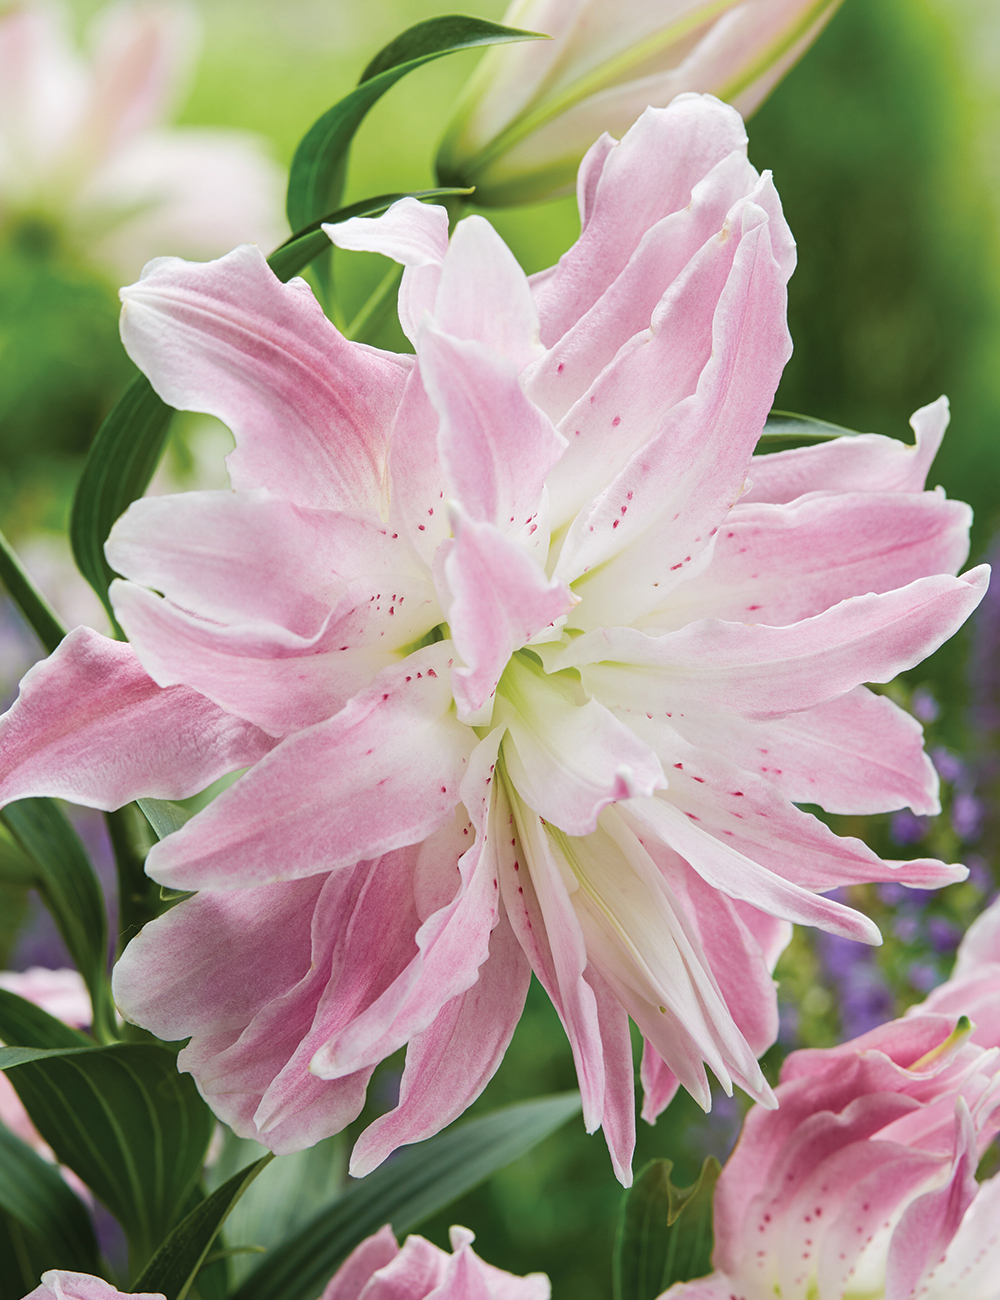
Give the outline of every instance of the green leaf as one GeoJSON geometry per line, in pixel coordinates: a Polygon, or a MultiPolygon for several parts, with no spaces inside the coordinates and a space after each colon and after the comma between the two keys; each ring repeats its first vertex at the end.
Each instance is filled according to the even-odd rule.
{"type": "Polygon", "coordinates": [[[49,654],[57,647],[65,634],[65,630],[55,612],[37,589],[4,535],[0,531],[0,579],[18,608],[49,654]]]}
{"type": "Polygon", "coordinates": [[[80,1047],[92,1047],[93,1043],[86,1035],[72,1028],[33,1003],[6,989],[0,988],[0,1041],[7,1045],[38,1049],[68,1049],[80,1047]]]}
{"type": "Polygon", "coordinates": [[[672,1162],[667,1159],[654,1160],[644,1167],[623,1199],[614,1252],[614,1300],[654,1300],[675,1283],[703,1276],[712,1271],[711,1257],[713,1245],[712,1202],[715,1184],[721,1169],[718,1161],[711,1156],[706,1159],[696,1184],[680,1189],[671,1181],[672,1162]]]}
{"type": "Polygon", "coordinates": [[[464,15],[444,15],[422,21],[403,32],[379,52],[364,71],[359,86],[322,115],[307,132],[297,149],[291,165],[287,198],[287,211],[290,227],[297,231],[315,221],[320,214],[337,206],[343,190],[348,150],[362,120],[380,97],[407,73],[446,54],[476,47],[534,39],[546,39],[540,34],[522,31],[464,15]]]}
{"type": "Polygon", "coordinates": [[[41,1238],[25,1229],[16,1219],[0,1211],[0,1300],[20,1300],[37,1287],[40,1276],[45,1271],[47,1254],[45,1243],[41,1238]]]}
{"type": "Polygon", "coordinates": [[[108,597],[108,587],[115,575],[104,555],[104,544],[115,522],[133,501],[142,496],[156,469],[165,446],[174,410],[159,398],[144,375],[139,375],[132,382],[101,425],[88,452],[72,504],[69,534],[76,564],[103,603],[116,628],[117,624],[108,597]]]}
{"type": "Polygon", "coordinates": [[[132,1286],[132,1291],[161,1293],[169,1300],[184,1300],[208,1254],[212,1244],[231,1210],[272,1156],[267,1155],[232,1176],[213,1193],[201,1202],[182,1220],[161,1245],[132,1286]]]}
{"type": "Polygon", "coordinates": [[[45,1254],[44,1268],[57,1268],[94,1274],[99,1272],[98,1250],[91,1222],[82,1202],[70,1189],[56,1167],[43,1159],[4,1126],[0,1125],[0,1209],[40,1242],[45,1254]]]}
{"type": "Polygon", "coordinates": [[[829,441],[846,436],[859,436],[858,432],[811,417],[788,412],[771,410],[755,449],[757,454],[813,445],[829,441]]]}
{"type": "Polygon", "coordinates": [[[37,1129],[61,1162],[69,1166],[120,1221],[128,1238],[133,1271],[144,1265],[181,1216],[196,1185],[214,1121],[189,1075],[179,1074],[173,1053],[157,1045],[124,1044],[115,1046],[50,1051],[10,1047],[0,1049],[0,1061],[37,1129]]]}
{"type": "Polygon", "coordinates": [[[398,1152],[390,1162],[358,1182],[289,1241],[269,1254],[233,1296],[231,1300],[313,1300],[354,1247],[388,1221],[398,1237],[536,1145],[580,1110],[580,1098],[575,1092],[509,1106],[454,1126],[428,1140],[398,1152]]]}
{"type": "Polygon", "coordinates": [[[92,1000],[95,1033],[101,1040],[116,1037],[112,1003],[107,976],[108,946],[107,922],[101,889],[83,846],[71,825],[53,800],[45,798],[29,798],[12,803],[0,812],[0,817],[18,845],[33,864],[34,874],[33,883],[53,917],[70,953],[86,984],[92,1000]]]}
{"type": "Polygon", "coordinates": [[[193,811],[174,801],[149,798],[139,798],[136,802],[159,840],[178,830],[194,815],[193,811]]]}

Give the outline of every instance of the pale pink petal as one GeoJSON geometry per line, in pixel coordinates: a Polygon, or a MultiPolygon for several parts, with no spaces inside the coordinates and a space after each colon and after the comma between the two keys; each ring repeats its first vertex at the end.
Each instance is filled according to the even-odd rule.
{"type": "MultiPolygon", "coordinates": [[[[744,229],[724,289],[720,285],[710,338],[692,336],[689,346],[711,346],[694,392],[670,411],[653,441],[637,452],[614,480],[580,512],[569,532],[554,573],[565,580],[578,579],[576,591],[584,599],[576,618],[580,626],[631,621],[663,603],[665,594],[698,566],[712,536],[743,488],[748,452],[757,438],[791,347],[785,322],[785,275],[774,258],[764,210],[749,202],[733,221],[744,229]]],[[[679,299],[663,310],[673,320],[689,319],[691,309],[679,299]]],[[[736,229],[725,244],[714,244],[726,254],[736,241],[736,229]]],[[[665,321],[659,338],[673,333],[665,321]]]]}
{"type": "Polygon", "coordinates": [[[849,597],[872,592],[883,593],[933,573],[956,574],[967,558],[971,511],[964,503],[947,500],[939,493],[918,494],[860,492],[808,497],[786,506],[736,504],[719,532],[710,564],[697,578],[679,586],[649,620],[664,632],[706,617],[776,626],[790,624],[815,615],[849,597]]]}
{"type": "MultiPolygon", "coordinates": [[[[672,475],[705,475],[704,457],[722,457],[723,475],[732,481],[721,507],[723,514],[739,494],[766,411],[758,417],[755,404],[771,402],[771,374],[778,375],[789,348],[784,312],[786,271],[774,261],[772,235],[783,221],[770,181],[764,177],[749,196],[741,197],[663,292],[650,319],[618,352],[559,422],[570,446],[549,479],[554,524],[564,524],[583,508],[574,525],[575,549],[596,541],[621,550],[617,533],[626,526],[627,513],[595,539],[588,531],[595,506],[631,466],[633,477],[642,465],[644,448],[656,446],[672,457],[672,475]],[[714,409],[734,382],[732,362],[746,363],[758,356],[764,369],[745,378],[750,387],[742,402],[745,413],[754,412],[750,427],[737,426],[733,448],[726,443],[726,430],[712,428],[720,413],[714,409]],[[708,422],[707,447],[695,437],[697,416],[708,422]],[[749,312],[763,333],[759,339],[752,338],[742,317],[749,312]],[[722,348],[726,361],[713,361],[713,351],[722,348]]],[[[674,480],[666,478],[660,495],[671,495],[674,480]]],[[[576,572],[596,561],[588,553],[576,572]]],[[[685,534],[690,540],[700,532],[695,526],[685,534]]],[[[740,401],[730,416],[739,420],[740,401]]]]}
{"type": "Polygon", "coordinates": [[[595,830],[601,809],[614,801],[652,792],[664,784],[662,769],[653,751],[609,711],[595,700],[582,697],[565,675],[549,676],[527,660],[512,661],[504,677],[500,693],[514,706],[502,750],[509,778],[523,800],[545,819],[570,835],[585,835],[595,830]]]}
{"type": "Polygon", "coordinates": [[[179,799],[201,791],[222,775],[257,762],[275,743],[258,728],[221,710],[203,696],[183,686],[162,690],[141,667],[132,648],[81,626],[67,635],[55,652],[25,675],[17,701],[0,721],[6,772],[0,779],[0,803],[36,796],[62,797],[87,806],[114,809],[139,796],[179,799]]]}
{"type": "Polygon", "coordinates": [[[585,973],[585,978],[595,994],[601,1040],[604,1052],[605,1080],[604,1100],[601,1124],[616,1177],[625,1188],[632,1184],[632,1160],[636,1140],[635,1117],[634,1073],[629,1021],[626,1011],[608,984],[592,964],[585,973]]]}
{"type": "Polygon", "coordinates": [[[773,717],[809,708],[843,694],[866,681],[884,682],[918,663],[957,630],[982,599],[988,580],[988,566],[980,566],[957,578],[935,574],[894,592],[855,597],[798,624],[780,628],[705,620],[656,638],[626,627],[594,631],[576,639],[549,668],[581,667],[584,683],[598,698],[609,697],[638,711],[684,712],[692,708],[734,712],[753,719],[773,717]]]}
{"type": "MultiPolygon", "coordinates": [[[[24,1300],[119,1300],[126,1295],[100,1277],[63,1270],[48,1270],[41,1276],[41,1284],[26,1296],[24,1300]]],[[[137,1300],[164,1300],[161,1293],[136,1293],[127,1293],[137,1300]]]]}
{"type": "Polygon", "coordinates": [[[893,1235],[887,1265],[886,1300],[909,1300],[924,1272],[943,1263],[948,1246],[958,1230],[964,1216],[977,1194],[976,1168],[978,1163],[976,1133],[965,1100],[960,1096],[956,1103],[956,1134],[954,1159],[947,1184],[920,1197],[909,1204],[893,1235]]]}
{"type": "Polygon", "coordinates": [[[1000,963],[1000,901],[994,901],[983,913],[972,922],[959,947],[954,975],[959,976],[972,975],[981,965],[1000,963]]]}
{"type": "Polygon", "coordinates": [[[4,145],[0,166],[5,200],[29,199],[63,149],[68,147],[86,103],[89,87],[86,69],[68,38],[66,15],[54,7],[20,6],[6,10],[0,23],[0,131],[4,145]]]}
{"type": "Polygon", "coordinates": [[[995,1288],[1000,1262],[1000,1176],[995,1176],[982,1183],[957,1232],[949,1245],[944,1262],[930,1269],[924,1279],[930,1293],[969,1300],[989,1300],[995,1288]]]}
{"type": "Polygon", "coordinates": [[[438,608],[433,595],[421,601],[422,589],[410,589],[411,602],[404,618],[390,619],[384,605],[377,609],[367,584],[351,584],[312,636],[301,636],[275,624],[258,621],[227,627],[188,614],[144,588],[116,580],[110,588],[111,603],[143,666],[159,686],[190,685],[228,712],[251,721],[275,737],[324,721],[344,707],[356,693],[367,688],[379,670],[400,661],[399,648],[420,638],[427,625],[424,610],[438,608]],[[416,617],[407,627],[411,609],[416,617]]]}
{"type": "Polygon", "coordinates": [[[696,1279],[688,1282],[679,1282],[674,1284],[657,1299],[659,1300],[731,1300],[734,1293],[734,1284],[724,1275],[716,1273],[708,1277],[696,1279]]]}
{"type": "Polygon", "coordinates": [[[670,720],[674,728],[699,748],[706,748],[728,757],[739,767],[764,777],[793,802],[818,804],[832,813],[867,815],[908,806],[916,813],[933,815],[940,811],[938,774],[924,750],[921,724],[889,699],[860,686],[841,697],[780,719],[750,721],[728,714],[687,712],[670,720]]]}
{"type": "Polygon", "coordinates": [[[916,411],[910,422],[916,436],[915,445],[905,444],[895,439],[873,434],[845,437],[814,446],[754,457],[750,468],[751,485],[743,501],[784,503],[810,492],[916,492],[923,490],[927,475],[949,422],[949,405],[946,397],[916,411]]]}
{"type": "MultiPolygon", "coordinates": [[[[535,974],[552,1001],[569,1039],[581,1091],[584,1121],[588,1132],[594,1132],[602,1122],[605,1098],[605,1065],[595,993],[584,976],[589,961],[580,925],[540,819],[515,799],[506,815],[515,815],[511,830],[511,846],[517,855],[511,862],[507,854],[500,859],[500,877],[503,900],[510,922],[535,974]]],[[[498,790],[498,808],[502,814],[509,806],[498,790]]]]}
{"type": "Polygon", "coordinates": [[[333,225],[323,225],[324,231],[335,245],[346,250],[377,252],[402,264],[405,268],[398,296],[399,319],[405,334],[414,344],[425,312],[433,309],[441,272],[441,265],[448,251],[448,214],[443,207],[425,204],[408,197],[397,202],[379,218],[355,218],[333,225]]]}
{"type": "Polygon", "coordinates": [[[566,613],[575,601],[568,589],[554,580],[549,580],[535,559],[491,524],[472,522],[455,509],[452,514],[455,539],[442,567],[449,592],[442,593],[446,619],[463,666],[453,669],[453,688],[461,719],[467,720],[491,700],[511,654],[566,613]]]}
{"type": "Polygon", "coordinates": [[[694,188],[689,205],[662,218],[646,231],[621,274],[524,377],[528,395],[558,422],[586,391],[617,352],[633,336],[647,329],[663,294],[703,245],[723,228],[727,214],[739,200],[759,187],[757,172],[739,151],[719,161],[694,188]]]}
{"type": "Polygon", "coordinates": [[[405,538],[415,554],[427,569],[433,569],[438,549],[451,536],[445,495],[452,496],[453,490],[446,477],[438,452],[438,414],[427,395],[419,368],[411,372],[399,405],[390,436],[387,463],[388,515],[392,530],[405,538]]]}
{"type": "Polygon", "coordinates": [[[428,1029],[414,1036],[408,1045],[398,1104],[393,1110],[374,1121],[361,1135],[352,1152],[350,1172],[356,1177],[364,1177],[398,1147],[428,1138],[458,1117],[478,1097],[500,1063],[522,1012],[531,970],[502,910],[499,921],[490,936],[490,954],[473,986],[444,1005],[428,1029]]]}
{"type": "Polygon", "coordinates": [[[812,892],[757,863],[697,825],[679,809],[662,799],[632,800],[627,807],[632,816],[665,842],[690,864],[707,883],[728,896],[795,923],[814,926],[860,941],[877,944],[882,941],[878,928],[866,917],[842,904],[812,892]]]}
{"type": "Polygon", "coordinates": [[[367,1282],[375,1271],[388,1265],[398,1253],[399,1249],[392,1228],[387,1224],[354,1248],[332,1278],[322,1293],[321,1300],[358,1300],[367,1282]]]}
{"type": "Polygon", "coordinates": [[[477,342],[457,339],[427,325],[420,332],[418,348],[421,375],[428,397],[441,418],[437,444],[450,491],[473,520],[493,523],[505,532],[516,533],[529,528],[537,516],[546,476],[565,448],[565,441],[548,419],[522,392],[512,363],[477,342]]]}
{"type": "Polygon", "coordinates": [[[346,582],[368,577],[374,582],[396,578],[412,589],[415,581],[427,585],[425,575],[418,572],[403,542],[380,523],[357,516],[304,508],[260,489],[252,492],[210,491],[141,498],[115,524],[105,548],[111,567],[137,584],[153,589],[184,610],[218,623],[273,622],[304,637],[314,635],[343,594],[346,582]]]}
{"type": "Polygon", "coordinates": [[[326,318],[304,281],[282,285],[267,267],[263,252],[245,245],[215,262],[199,265],[169,258],[152,262],[138,283],[123,290],[122,338],[130,355],[149,377],[161,397],[176,408],[214,414],[231,428],[237,445],[228,462],[234,487],[267,487],[302,505],[355,511],[376,508],[380,494],[388,432],[409,368],[406,359],[346,341],[326,318]]]}
{"type": "Polygon", "coordinates": [[[233,887],[294,878],[347,865],[421,840],[451,815],[473,739],[451,712],[449,643],[438,643],[383,671],[371,687],[357,695],[334,717],[289,737],[180,830],[153,847],[146,866],[153,878],[180,888],[233,887]]]}
{"type": "Polygon", "coordinates": [[[671,1069],[667,1066],[649,1040],[644,1038],[640,1077],[644,1095],[641,1116],[648,1124],[654,1124],[659,1115],[664,1111],[678,1091],[681,1083],[671,1069]]]}
{"type": "MultiPolygon", "coordinates": [[[[323,1077],[337,1077],[364,1066],[377,1063],[431,1025],[446,1003],[469,990],[478,980],[480,968],[487,959],[490,934],[499,919],[498,861],[506,851],[506,826],[498,819],[493,778],[499,737],[496,730],[473,750],[458,790],[463,809],[438,835],[450,835],[458,870],[447,873],[444,884],[423,897],[420,912],[425,919],[413,938],[417,953],[377,1000],[351,1023],[321,1043],[309,1067],[323,1077]]],[[[431,855],[433,839],[424,844],[421,857],[431,855]]]]}
{"type": "Polygon", "coordinates": [[[536,289],[543,341],[549,347],[581,317],[622,271],[646,231],[662,217],[688,206],[694,186],[722,159],[735,150],[746,150],[746,134],[737,112],[708,98],[685,96],[665,110],[647,110],[604,159],[600,178],[594,186],[589,218],[578,242],[561,258],[555,274],[536,289]]]}
{"type": "Polygon", "coordinates": [[[358,1300],[421,1300],[433,1294],[446,1278],[449,1255],[422,1237],[410,1235],[394,1259],[374,1273],[358,1300]]]}
{"type": "Polygon", "coordinates": [[[473,215],[458,223],[452,236],[444,262],[433,311],[436,326],[445,333],[461,340],[477,341],[511,362],[518,371],[542,354],[537,312],[527,280],[516,259],[492,225],[482,217],[473,215]],[[470,280],[478,287],[475,295],[468,293],[470,280]]]}
{"type": "Polygon", "coordinates": [[[660,796],[680,809],[692,822],[767,868],[810,889],[825,890],[839,885],[889,879],[920,888],[936,888],[965,878],[966,869],[927,858],[906,863],[882,861],[862,840],[836,835],[824,823],[797,808],[769,782],[737,767],[719,754],[691,749],[678,739],[669,752],[658,750],[669,777],[669,788],[660,796]]]}

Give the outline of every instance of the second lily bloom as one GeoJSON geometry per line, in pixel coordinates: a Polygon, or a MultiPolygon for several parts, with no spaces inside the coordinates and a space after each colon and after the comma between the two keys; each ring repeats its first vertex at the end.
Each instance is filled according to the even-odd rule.
{"type": "Polygon", "coordinates": [[[301,281],[282,286],[253,247],[205,265],[160,259],[124,295],[125,346],[168,403],[217,415],[233,429],[232,490],[138,501],[112,532],[113,602],[131,647],[79,629],[27,677],[1,732],[10,763],[0,798],[52,794],[107,808],[137,796],[184,798],[234,769],[250,770],[148,857],[148,872],[169,887],[198,890],[134,939],[116,971],[116,996],[125,1014],[167,1040],[191,1037],[179,1058],[222,1119],[280,1152],[309,1145],[355,1118],[376,1064],[408,1044],[398,1106],[361,1135],[351,1167],[358,1174],[461,1114],[493,1074],[518,1020],[532,969],[551,996],[573,1045],[588,1128],[603,1126],[619,1177],[628,1180],[635,1125],[629,1016],[644,1033],[645,1115],[652,1120],[681,1084],[708,1106],[708,1074],[774,1104],[756,1060],[777,1034],[772,968],[794,921],[877,943],[871,922],[823,894],[839,884],[890,879],[930,888],[966,874],[934,860],[888,864],[796,807],[806,801],[843,813],[937,809],[936,780],[915,721],[862,683],[887,681],[934,650],[964,621],[985,591],[985,570],[954,577],[967,557],[969,509],[922,488],[948,417],[943,401],[915,415],[916,446],[870,435],[758,458],[753,452],[789,351],[784,289],[796,255],[772,182],[750,166],[739,114],[710,97],[682,96],[666,110],[648,110],[618,144],[603,136],[579,172],[582,236],[557,265],[529,282],[490,225],[472,216],[449,237],[445,212],[404,200],[378,220],[355,220],[328,231],[341,247],[377,250],[405,264],[398,309],[416,356],[394,355],[344,340],[301,281]]]}

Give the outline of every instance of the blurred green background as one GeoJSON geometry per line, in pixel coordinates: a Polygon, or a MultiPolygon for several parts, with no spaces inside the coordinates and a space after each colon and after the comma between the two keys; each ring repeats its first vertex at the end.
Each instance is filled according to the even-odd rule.
{"type": "MultiPolygon", "coordinates": [[[[772,169],[801,252],[789,303],[795,350],[775,405],[906,439],[910,412],[946,391],[952,399],[953,424],[930,480],[974,505],[973,558],[983,555],[1000,520],[1000,102],[1000,12],[991,0],[847,0],[825,34],[750,123],[751,155],[758,167],[772,169]]],[[[20,229],[0,241],[0,524],[16,538],[63,527],[74,477],[92,434],[132,371],[117,342],[115,286],[73,260],[60,244],[20,229]]],[[[201,0],[205,51],[180,121],[238,126],[262,132],[283,164],[315,117],[350,88],[372,53],[407,24],[448,7],[425,0],[287,0],[201,0]]],[[[424,1229],[442,1245],[451,1221],[474,1228],[484,1257],[513,1271],[547,1270],[557,1297],[587,1300],[610,1296],[610,1253],[620,1196],[600,1137],[587,1138],[577,1122],[424,1229]]],[[[433,184],[430,165],[452,101],[476,59],[465,55],[437,62],[409,77],[375,108],[357,140],[346,199],[433,184]]],[[[936,826],[920,828],[924,847],[947,856],[978,854],[983,866],[977,880],[927,904],[914,926],[900,927],[894,901],[872,890],[859,900],[888,925],[889,940],[872,968],[888,1014],[922,995],[917,968],[939,978],[950,949],[928,939],[928,916],[959,932],[988,894],[995,859],[987,818],[970,831],[945,815],[936,826]]],[[[971,782],[990,783],[993,734],[973,711],[985,687],[968,681],[966,640],[959,639],[899,688],[904,703],[915,686],[931,703],[933,744],[976,758],[986,777],[953,776],[948,799],[957,799],[971,782]]],[[[575,1085],[571,1059],[555,1014],[536,986],[512,1048],[477,1109],[575,1085]]],[[[846,1030],[835,963],[800,937],[782,967],[783,995],[796,1014],[767,1064],[774,1073],[784,1048],[797,1042],[824,1044],[846,1030]]],[[[692,1181],[705,1153],[724,1156],[738,1129],[740,1106],[723,1098],[709,1118],[682,1096],[653,1130],[641,1124],[637,1167],[654,1154],[674,1158],[681,1181],[692,1181]]],[[[529,272],[551,263],[573,239],[578,224],[572,199],[490,215],[529,272]]],[[[350,316],[384,272],[375,256],[338,254],[335,269],[350,316]]],[[[896,857],[902,832],[886,818],[847,827],[896,857]]],[[[384,1065],[372,1093],[375,1108],[388,1107],[400,1062],[384,1065]]],[[[480,0],[464,10],[499,19],[504,5],[480,0]]],[[[88,1],[74,7],[81,26],[97,6],[88,1]]],[[[183,470],[184,447],[171,453],[183,470]]]]}

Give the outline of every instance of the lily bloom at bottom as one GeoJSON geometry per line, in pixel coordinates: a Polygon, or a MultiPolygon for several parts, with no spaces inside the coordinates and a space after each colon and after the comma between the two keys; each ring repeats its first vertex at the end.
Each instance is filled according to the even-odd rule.
{"type": "Polygon", "coordinates": [[[938,1300],[996,1300],[1000,1295],[1000,1176],[979,1185],[975,1176],[980,1158],[1000,1128],[1000,1049],[971,1042],[969,1020],[924,1012],[887,1024],[835,1049],[793,1052],[783,1067],[776,1112],[755,1107],[748,1116],[739,1143],[718,1181],[714,1209],[714,1275],[670,1288],[670,1300],[938,1300]]]}
{"type": "MultiPolygon", "coordinates": [[[[356,1247],[328,1283],[320,1300],[528,1300],[549,1300],[551,1292],[548,1279],[543,1273],[519,1277],[485,1263],[470,1248],[475,1235],[463,1226],[450,1228],[451,1255],[420,1236],[409,1236],[400,1249],[388,1224],[356,1247]]],[[[91,1275],[54,1270],[44,1273],[40,1285],[23,1300],[116,1300],[124,1294],[105,1281],[91,1275]]],[[[163,1295],[146,1293],[137,1300],[164,1300],[163,1295]]]]}

